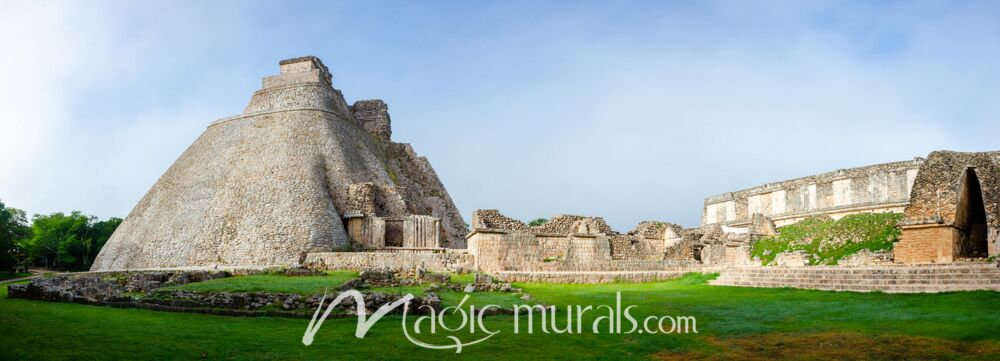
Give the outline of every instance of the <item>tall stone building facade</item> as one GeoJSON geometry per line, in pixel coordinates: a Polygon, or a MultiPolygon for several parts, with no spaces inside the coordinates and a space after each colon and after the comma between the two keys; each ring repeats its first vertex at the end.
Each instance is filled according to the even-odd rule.
{"type": "Polygon", "coordinates": [[[912,160],[845,169],[789,180],[770,183],[752,188],[706,197],[703,210],[702,225],[715,224],[739,227],[749,225],[754,214],[762,214],[770,218],[779,226],[794,223],[810,216],[825,215],[837,218],[850,214],[864,212],[890,212],[901,213],[909,202],[909,195],[920,168],[924,162],[924,158],[916,158],[912,160]]]}
{"type": "Polygon", "coordinates": [[[754,215],[768,216],[778,225],[790,224],[811,216],[824,215],[836,218],[849,214],[864,212],[885,212],[902,213],[905,218],[899,225],[901,229],[900,241],[893,248],[894,261],[898,263],[949,263],[964,259],[980,259],[1000,255],[1000,151],[983,152],[934,151],[924,158],[835,171],[791,180],[777,182],[705,198],[702,225],[747,226],[754,215]]]}
{"type": "Polygon", "coordinates": [[[92,270],[138,269],[217,265],[297,265],[311,252],[349,251],[391,247],[404,248],[465,248],[466,223],[427,159],[417,155],[409,144],[392,142],[388,108],[381,100],[360,101],[349,106],[340,91],[333,87],[331,73],[317,57],[304,57],[280,61],[280,75],[265,77],[242,114],[213,122],[152,187],[129,214],[95,260],[92,270]]]}

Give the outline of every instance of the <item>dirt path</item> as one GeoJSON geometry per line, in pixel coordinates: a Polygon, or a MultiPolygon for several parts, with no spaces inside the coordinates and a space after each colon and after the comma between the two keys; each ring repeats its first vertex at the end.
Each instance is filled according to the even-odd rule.
{"type": "Polygon", "coordinates": [[[46,273],[61,273],[59,272],[53,271],[45,269],[35,268],[29,268],[28,271],[32,274],[31,276],[19,278],[0,281],[0,284],[10,283],[22,281],[29,280],[40,277],[46,273]]]}

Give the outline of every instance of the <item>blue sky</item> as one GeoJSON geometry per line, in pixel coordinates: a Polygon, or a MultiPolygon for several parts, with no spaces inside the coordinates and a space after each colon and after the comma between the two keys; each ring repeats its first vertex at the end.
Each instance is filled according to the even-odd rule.
{"type": "Polygon", "coordinates": [[[843,2],[839,1],[605,2],[370,1],[348,2],[98,2],[2,1],[0,15],[0,200],[34,214],[77,209],[103,217],[126,215],[143,194],[212,120],[240,113],[263,76],[275,74],[280,59],[309,54],[321,57],[349,101],[381,97],[390,105],[395,140],[413,144],[418,153],[429,157],[467,221],[476,208],[497,208],[521,220],[567,213],[603,216],[620,232],[647,218],[697,226],[705,196],[824,171],[922,156],[933,150],[1000,150],[1000,4],[996,2],[843,2]]]}

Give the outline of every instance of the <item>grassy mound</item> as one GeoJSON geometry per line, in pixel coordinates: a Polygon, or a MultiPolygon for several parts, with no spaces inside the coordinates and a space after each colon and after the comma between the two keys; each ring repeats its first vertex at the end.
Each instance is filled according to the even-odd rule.
{"type": "Polygon", "coordinates": [[[897,224],[902,218],[902,214],[890,213],[865,213],[849,215],[835,221],[828,218],[809,218],[796,223],[784,226],[778,228],[779,235],[758,240],[751,249],[751,255],[760,258],[763,265],[768,265],[781,253],[797,251],[806,251],[811,265],[836,265],[841,259],[865,249],[872,251],[891,250],[894,242],[898,240],[900,230],[897,224]]]}
{"type": "Polygon", "coordinates": [[[289,276],[269,274],[231,277],[162,288],[161,291],[168,291],[183,290],[197,292],[263,292],[296,293],[308,296],[321,293],[328,289],[333,290],[347,281],[358,276],[357,272],[330,272],[326,276],[289,276]]]}

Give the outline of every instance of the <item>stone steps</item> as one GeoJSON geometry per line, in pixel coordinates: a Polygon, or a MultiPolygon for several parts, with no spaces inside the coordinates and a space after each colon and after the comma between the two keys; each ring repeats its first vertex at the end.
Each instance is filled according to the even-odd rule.
{"type": "Polygon", "coordinates": [[[717,283],[713,281],[711,284],[716,285],[735,286],[761,288],[792,288],[837,291],[866,292],[881,291],[887,293],[929,293],[985,290],[1000,291],[1000,285],[947,285],[943,284],[929,285],[909,285],[905,286],[901,285],[885,286],[857,285],[843,284],[827,285],[780,283],[740,282],[717,283]]]}
{"type": "Polygon", "coordinates": [[[1000,273],[949,274],[886,274],[882,275],[874,274],[861,274],[857,275],[845,274],[809,274],[795,273],[781,274],[777,273],[759,274],[743,274],[736,273],[732,274],[724,274],[725,277],[736,278],[767,278],[771,277],[780,278],[794,277],[798,278],[822,280],[825,279],[843,279],[847,280],[866,279],[887,279],[910,280],[926,280],[924,279],[939,280],[968,279],[991,279],[1000,277],[1000,273]]]}
{"type": "Polygon", "coordinates": [[[940,279],[931,278],[927,279],[880,279],[876,278],[864,279],[837,278],[827,279],[780,277],[754,278],[736,277],[719,278],[715,281],[724,282],[739,282],[782,283],[813,284],[821,285],[830,284],[884,285],[1000,285],[1000,278],[980,278],[970,279],[962,278],[940,279]]]}
{"type": "Polygon", "coordinates": [[[983,290],[1000,291],[1000,270],[995,263],[982,263],[978,264],[905,266],[860,267],[833,267],[827,266],[780,268],[764,267],[732,268],[721,270],[720,275],[716,280],[710,281],[711,285],[774,288],[794,288],[861,292],[880,291],[892,293],[926,293],[956,291],[983,290]]]}

